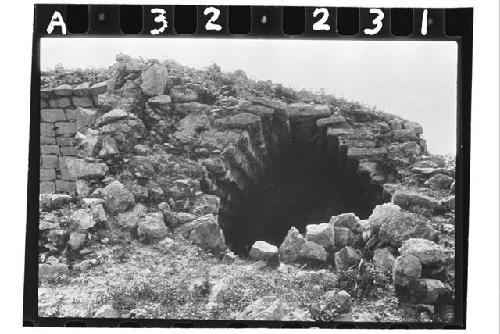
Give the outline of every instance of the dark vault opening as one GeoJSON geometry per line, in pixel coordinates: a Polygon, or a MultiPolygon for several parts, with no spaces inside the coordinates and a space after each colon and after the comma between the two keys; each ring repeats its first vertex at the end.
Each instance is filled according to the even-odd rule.
{"type": "Polygon", "coordinates": [[[362,219],[367,219],[375,206],[383,202],[381,186],[373,184],[368,174],[361,174],[357,171],[358,161],[345,158],[345,152],[337,152],[326,154],[313,142],[300,142],[290,144],[279,160],[271,164],[260,179],[258,184],[250,189],[240,198],[222,201],[222,208],[219,214],[219,221],[223,229],[226,241],[230,249],[237,254],[247,254],[254,242],[260,240],[279,246],[292,225],[304,234],[306,225],[328,222],[331,216],[352,211],[362,219]],[[228,215],[224,207],[238,208],[228,215]]]}

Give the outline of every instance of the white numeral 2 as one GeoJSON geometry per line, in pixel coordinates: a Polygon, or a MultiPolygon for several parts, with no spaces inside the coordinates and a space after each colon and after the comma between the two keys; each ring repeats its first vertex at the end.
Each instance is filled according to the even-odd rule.
{"type": "Polygon", "coordinates": [[[164,32],[168,25],[165,14],[167,12],[163,9],[158,8],[154,8],[150,10],[152,14],[158,14],[154,19],[154,21],[158,23],[162,23],[161,27],[157,29],[153,29],[149,32],[153,35],[157,35],[164,32]]]}
{"type": "Polygon", "coordinates": [[[206,31],[211,30],[219,31],[222,29],[221,25],[213,23],[219,18],[220,14],[220,10],[214,7],[207,7],[204,11],[204,15],[212,14],[211,18],[208,21],[205,26],[206,31]]]}
{"type": "Polygon", "coordinates": [[[313,13],[313,17],[315,18],[319,15],[322,14],[322,16],[318,21],[313,24],[313,30],[324,30],[329,31],[330,29],[330,25],[326,24],[327,19],[328,21],[329,14],[328,10],[325,8],[316,8],[313,13]]]}
{"type": "Polygon", "coordinates": [[[371,14],[376,13],[377,15],[377,17],[373,20],[373,24],[377,25],[376,26],[375,28],[371,29],[364,29],[364,33],[368,35],[374,35],[378,33],[381,30],[382,26],[382,21],[384,17],[384,14],[382,10],[378,9],[370,9],[369,11],[371,14]]]}

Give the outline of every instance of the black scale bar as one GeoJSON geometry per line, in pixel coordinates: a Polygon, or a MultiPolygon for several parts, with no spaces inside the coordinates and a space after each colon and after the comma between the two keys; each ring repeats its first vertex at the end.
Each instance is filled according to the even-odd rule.
{"type": "Polygon", "coordinates": [[[245,37],[346,38],[384,39],[388,38],[435,39],[442,39],[453,35],[458,20],[464,15],[459,12],[468,9],[375,8],[293,7],[267,6],[245,6],[129,5],[56,5],[40,4],[35,6],[35,34],[40,37],[58,36],[62,35],[62,28],[56,25],[50,34],[46,31],[56,11],[66,25],[66,36],[86,36],[90,35],[109,36],[113,35],[151,37],[173,36],[220,37],[245,37]],[[376,28],[375,20],[382,14],[383,18],[380,30],[372,34],[366,31],[376,28]],[[426,11],[426,33],[422,33],[422,22],[426,11]],[[160,31],[152,35],[153,30],[160,31]]]}

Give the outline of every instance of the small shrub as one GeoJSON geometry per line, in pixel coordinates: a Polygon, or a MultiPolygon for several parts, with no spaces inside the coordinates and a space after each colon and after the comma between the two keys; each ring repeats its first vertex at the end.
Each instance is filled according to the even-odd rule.
{"type": "Polygon", "coordinates": [[[339,273],[338,282],[338,288],[347,292],[352,296],[360,299],[376,297],[377,293],[377,289],[385,289],[391,281],[390,274],[382,272],[372,263],[366,262],[363,261],[360,266],[339,273]]]}

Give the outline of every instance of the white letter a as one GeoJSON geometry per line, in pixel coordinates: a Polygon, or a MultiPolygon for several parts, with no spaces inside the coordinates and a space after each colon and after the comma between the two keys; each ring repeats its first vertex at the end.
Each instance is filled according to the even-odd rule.
{"type": "Polygon", "coordinates": [[[53,31],[56,26],[60,26],[62,31],[62,34],[65,35],[66,33],[66,25],[63,19],[61,14],[57,11],[55,11],[53,15],[50,23],[48,27],[47,28],[47,32],[48,34],[52,34],[53,31]]]}

